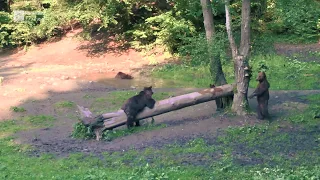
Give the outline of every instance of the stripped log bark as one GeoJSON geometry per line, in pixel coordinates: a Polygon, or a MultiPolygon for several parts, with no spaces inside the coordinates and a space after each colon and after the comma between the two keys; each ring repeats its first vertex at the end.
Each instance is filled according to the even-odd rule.
{"type": "MultiPolygon", "coordinates": [[[[233,94],[233,90],[236,86],[233,84],[225,84],[227,85],[219,86],[214,88],[201,90],[202,91],[194,92],[174,97],[159,101],[155,105],[153,109],[145,108],[142,112],[137,115],[136,119],[139,120],[158,115],[183,108],[205,102],[217,99],[222,97],[229,96],[233,94]]],[[[103,131],[112,129],[126,124],[127,119],[126,115],[123,110],[117,110],[119,111],[104,114],[94,117],[93,116],[89,109],[79,106],[78,107],[79,111],[81,115],[82,121],[86,126],[92,126],[96,135],[98,141],[101,137],[103,131]]]]}

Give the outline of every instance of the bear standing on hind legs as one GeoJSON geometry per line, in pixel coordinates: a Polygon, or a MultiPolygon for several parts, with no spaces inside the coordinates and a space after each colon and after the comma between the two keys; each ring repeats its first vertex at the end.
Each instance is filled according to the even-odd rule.
{"type": "Polygon", "coordinates": [[[270,85],[267,79],[265,72],[259,72],[256,80],[260,82],[259,83],[257,87],[253,93],[249,96],[250,99],[254,97],[255,96],[257,96],[258,105],[257,110],[257,118],[261,120],[262,120],[265,118],[269,117],[268,108],[269,93],[269,89],[270,85]]]}
{"type": "Polygon", "coordinates": [[[127,117],[127,126],[129,130],[133,125],[134,121],[136,125],[136,126],[140,126],[139,120],[137,120],[135,119],[138,113],[139,113],[146,107],[150,108],[151,110],[154,106],[156,101],[152,98],[153,93],[152,88],[152,86],[148,87],[144,87],[143,92],[142,90],[139,94],[128,99],[121,108],[126,113],[127,117]]]}

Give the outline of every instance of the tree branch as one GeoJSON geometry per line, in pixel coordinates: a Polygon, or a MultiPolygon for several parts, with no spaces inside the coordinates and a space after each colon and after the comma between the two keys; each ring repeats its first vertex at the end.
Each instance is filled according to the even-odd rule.
{"type": "Polygon", "coordinates": [[[229,8],[230,4],[229,0],[225,0],[225,4],[226,20],[226,28],[227,32],[230,45],[232,52],[232,56],[234,60],[238,54],[238,50],[234,39],[233,36],[232,32],[231,19],[230,12],[229,8]]]}

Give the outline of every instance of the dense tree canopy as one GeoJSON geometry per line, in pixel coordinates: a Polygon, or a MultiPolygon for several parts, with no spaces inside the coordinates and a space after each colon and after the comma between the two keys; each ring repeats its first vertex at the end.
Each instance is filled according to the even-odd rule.
{"type": "MultiPolygon", "coordinates": [[[[98,30],[101,31],[112,31],[128,38],[133,45],[141,45],[153,43],[160,43],[168,48],[172,52],[178,52],[180,48],[183,54],[184,45],[188,45],[191,39],[198,38],[204,31],[202,12],[200,1],[186,0],[169,1],[163,0],[158,0],[154,1],[146,0],[141,1],[135,0],[93,0],[81,1],[59,0],[52,0],[40,1],[43,3],[50,3],[50,9],[39,8],[38,1],[34,0],[27,1],[15,0],[11,7],[12,10],[21,10],[32,11],[25,18],[24,22],[17,25],[13,20],[13,15],[3,11],[0,14],[0,20],[1,24],[0,31],[0,46],[7,47],[31,43],[58,35],[62,35],[73,23],[78,22],[83,26],[87,33],[98,30]]],[[[298,0],[295,4],[288,0],[265,0],[251,3],[252,13],[251,13],[253,33],[272,33],[296,36],[302,39],[310,39],[319,37],[320,19],[319,21],[320,7],[319,2],[314,0],[298,0]]],[[[217,30],[224,29],[225,20],[224,1],[213,1],[212,6],[217,30]]],[[[241,1],[235,0],[230,5],[234,30],[240,31],[241,1]]]]}

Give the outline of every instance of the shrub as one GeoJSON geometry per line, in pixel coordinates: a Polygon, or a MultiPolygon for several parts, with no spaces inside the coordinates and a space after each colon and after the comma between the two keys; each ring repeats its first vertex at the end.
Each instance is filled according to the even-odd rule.
{"type": "Polygon", "coordinates": [[[308,39],[314,38],[319,36],[320,30],[317,26],[319,19],[320,9],[320,5],[318,2],[311,0],[296,0],[294,4],[289,0],[282,0],[278,1],[274,1],[275,5],[268,10],[274,12],[272,20],[269,24],[269,29],[277,33],[288,33],[297,35],[301,39],[307,38],[308,39]]]}
{"type": "Polygon", "coordinates": [[[166,46],[171,53],[176,52],[183,42],[183,38],[191,37],[196,34],[195,33],[196,31],[194,26],[191,22],[186,20],[182,18],[178,18],[173,16],[172,12],[167,12],[157,16],[146,19],[146,23],[148,23],[149,27],[153,27],[152,29],[153,33],[156,37],[156,43],[158,43],[166,46]]]}

